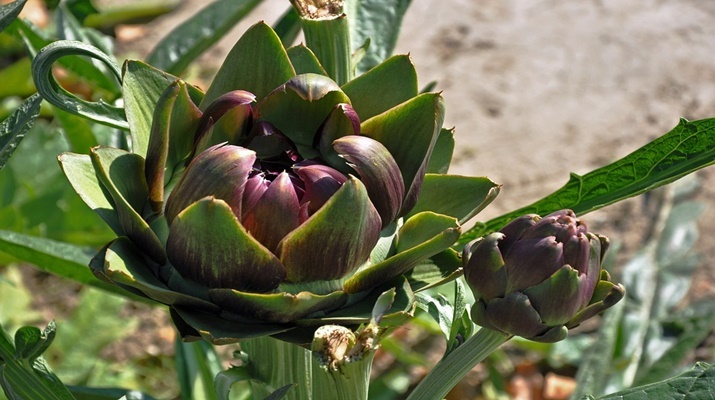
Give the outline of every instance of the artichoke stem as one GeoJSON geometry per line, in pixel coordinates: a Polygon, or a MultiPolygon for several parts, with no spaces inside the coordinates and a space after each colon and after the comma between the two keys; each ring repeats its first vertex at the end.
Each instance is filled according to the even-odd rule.
{"type": "Polygon", "coordinates": [[[369,326],[356,335],[350,330],[344,327],[335,325],[327,325],[318,329],[315,334],[312,346],[314,356],[313,369],[313,400],[331,400],[335,399],[356,400],[367,400],[372,362],[376,350],[375,345],[378,331],[377,327],[369,326]]]}
{"type": "Polygon", "coordinates": [[[471,337],[441,360],[437,364],[418,385],[409,396],[407,400],[426,400],[443,399],[449,392],[470,370],[512,337],[512,336],[490,329],[482,328],[471,337]]]}
{"type": "Polygon", "coordinates": [[[364,329],[357,337],[348,329],[341,326],[330,325],[319,328],[313,343],[313,352],[298,345],[281,341],[268,337],[254,339],[242,343],[241,347],[249,356],[248,366],[252,377],[251,384],[254,398],[265,398],[274,391],[290,384],[294,385],[283,398],[289,400],[367,400],[370,374],[375,348],[377,329],[364,329]]]}
{"type": "Polygon", "coordinates": [[[279,389],[290,384],[296,385],[287,392],[283,399],[288,400],[299,400],[312,399],[311,388],[312,384],[311,369],[312,355],[309,351],[297,345],[277,340],[270,337],[261,337],[241,343],[241,347],[249,356],[249,369],[254,380],[267,384],[270,390],[266,391],[265,385],[252,381],[253,398],[263,398],[270,395],[271,391],[279,389]]]}
{"type": "Polygon", "coordinates": [[[349,24],[346,14],[342,12],[342,2],[324,2],[331,4],[331,8],[327,8],[322,12],[308,12],[300,4],[306,1],[292,1],[301,16],[301,23],[305,37],[307,47],[313,51],[330,78],[341,86],[354,78],[355,70],[352,64],[352,59],[349,24]]]}
{"type": "Polygon", "coordinates": [[[313,400],[332,400],[336,399],[353,400],[367,400],[371,368],[375,352],[373,351],[366,354],[361,358],[342,365],[336,369],[329,368],[313,363],[313,400]]]}

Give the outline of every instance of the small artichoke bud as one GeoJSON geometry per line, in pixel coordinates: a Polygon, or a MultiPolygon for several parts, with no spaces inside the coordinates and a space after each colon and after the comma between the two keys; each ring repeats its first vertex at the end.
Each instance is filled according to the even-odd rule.
{"type": "Polygon", "coordinates": [[[526,215],[512,221],[499,231],[470,243],[465,248],[463,257],[465,277],[476,299],[471,315],[475,322],[483,327],[541,342],[555,342],[565,338],[570,328],[616,304],[624,295],[623,285],[611,283],[607,272],[601,269],[601,263],[609,243],[606,237],[588,232],[586,225],[570,210],[560,210],[542,218],[537,215],[526,215]]]}

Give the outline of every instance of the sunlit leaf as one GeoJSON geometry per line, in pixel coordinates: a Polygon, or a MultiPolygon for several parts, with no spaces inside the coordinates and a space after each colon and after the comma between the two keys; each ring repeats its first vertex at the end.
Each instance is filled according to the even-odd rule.
{"type": "MultiPolygon", "coordinates": [[[[123,67],[123,90],[126,113],[128,123],[131,128],[132,142],[132,148],[133,152],[142,156],[146,156],[155,108],[162,94],[171,84],[175,82],[178,78],[140,61],[128,60],[123,67]]],[[[201,100],[202,92],[190,85],[186,85],[192,100],[197,103],[201,100]]]]}
{"type": "Polygon", "coordinates": [[[457,218],[461,225],[469,220],[482,210],[494,200],[502,187],[485,177],[470,177],[454,175],[426,174],[420,192],[417,203],[408,215],[413,215],[427,210],[457,218]]]}
{"type": "MultiPolygon", "coordinates": [[[[156,18],[174,11],[181,4],[175,0],[160,0],[162,1],[142,2],[125,2],[108,7],[102,9],[100,13],[89,14],[84,20],[82,24],[86,27],[96,28],[102,31],[110,31],[119,25],[124,25],[147,24],[156,18]]],[[[81,20],[76,12],[72,12],[76,17],[81,20]]],[[[89,2],[91,0],[80,0],[89,2]]]]}
{"type": "Polygon", "coordinates": [[[211,102],[223,94],[233,90],[245,90],[255,95],[258,102],[273,90],[293,77],[295,73],[284,47],[276,33],[266,23],[260,22],[247,30],[230,51],[216,75],[203,100],[200,105],[201,110],[205,110],[211,102]]]}
{"type": "Polygon", "coordinates": [[[416,295],[418,301],[417,304],[419,308],[427,312],[438,324],[445,338],[449,343],[451,332],[454,312],[454,308],[447,298],[443,294],[439,293],[435,297],[423,292],[416,295]]]}
{"type": "MultiPolygon", "coordinates": [[[[56,12],[56,21],[58,38],[62,40],[70,40],[82,42],[96,46],[104,53],[111,56],[114,50],[114,43],[111,38],[100,33],[92,29],[83,27],[67,7],[66,4],[60,4],[56,12]]],[[[94,58],[88,58],[102,77],[111,79],[112,67],[104,64],[104,62],[94,58]]],[[[109,89],[114,93],[118,94],[121,88],[120,82],[113,80],[109,80],[110,85],[109,89]]]]}
{"type": "Polygon", "coordinates": [[[345,84],[342,89],[350,97],[352,105],[362,120],[367,119],[384,112],[418,95],[417,76],[415,68],[408,55],[399,55],[390,58],[376,67],[345,84]]]}
{"type": "Polygon", "coordinates": [[[577,386],[570,399],[579,399],[587,393],[601,393],[606,387],[609,375],[613,371],[610,367],[613,360],[609,357],[603,356],[612,352],[618,337],[620,323],[625,307],[625,301],[623,301],[605,312],[596,340],[586,353],[582,355],[582,359],[576,377],[577,386]]]}
{"type": "Polygon", "coordinates": [[[65,3],[66,8],[68,9],[77,20],[81,22],[85,20],[88,16],[99,13],[92,3],[92,0],[66,0],[65,3]]]}
{"type": "Polygon", "coordinates": [[[448,172],[451,162],[455,146],[454,129],[445,129],[443,128],[440,133],[433,152],[430,158],[427,168],[427,173],[434,173],[445,174],[448,172]]]}

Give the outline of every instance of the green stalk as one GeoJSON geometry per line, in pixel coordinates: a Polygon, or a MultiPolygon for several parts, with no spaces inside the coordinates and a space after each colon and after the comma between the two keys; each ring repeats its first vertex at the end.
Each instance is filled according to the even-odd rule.
{"type": "Polygon", "coordinates": [[[292,400],[367,400],[371,368],[375,350],[361,342],[356,346],[354,335],[346,328],[338,327],[352,336],[350,343],[342,342],[345,346],[338,350],[331,346],[341,341],[330,340],[325,342],[320,352],[312,352],[300,346],[267,337],[258,338],[242,343],[241,347],[249,356],[248,371],[253,378],[251,382],[253,398],[259,399],[267,397],[274,391],[286,385],[295,384],[283,399],[292,400]]]}
{"type": "Polygon", "coordinates": [[[352,58],[349,23],[346,15],[343,11],[343,2],[339,0],[291,0],[300,16],[307,47],[313,51],[330,78],[341,85],[353,79],[355,70],[352,64],[352,58]]]}
{"type": "Polygon", "coordinates": [[[359,359],[353,360],[340,365],[337,369],[323,366],[318,362],[313,362],[313,400],[332,400],[336,399],[347,400],[367,400],[370,380],[371,367],[375,352],[371,351],[359,359]]]}
{"type": "Polygon", "coordinates": [[[241,349],[250,355],[248,367],[255,380],[260,381],[268,385],[268,389],[258,382],[251,381],[254,398],[265,398],[274,391],[286,385],[296,384],[286,395],[283,399],[290,400],[312,400],[312,357],[311,352],[297,345],[281,341],[268,337],[262,337],[241,343],[241,349]]]}
{"type": "Polygon", "coordinates": [[[483,328],[441,360],[437,364],[420,383],[409,396],[407,400],[430,400],[443,399],[450,390],[476,365],[482,361],[490,354],[511,338],[511,336],[492,330],[483,328]]]}
{"type": "Polygon", "coordinates": [[[379,329],[376,324],[371,323],[355,334],[348,328],[337,325],[325,325],[316,330],[312,344],[313,356],[313,388],[314,400],[330,400],[334,399],[357,400],[367,400],[372,362],[375,352],[375,344],[379,329]]]}

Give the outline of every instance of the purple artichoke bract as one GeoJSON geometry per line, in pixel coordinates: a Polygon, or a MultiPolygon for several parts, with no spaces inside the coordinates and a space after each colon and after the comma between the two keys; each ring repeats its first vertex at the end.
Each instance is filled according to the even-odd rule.
{"type": "Polygon", "coordinates": [[[483,327],[541,342],[553,342],[561,340],[567,336],[568,330],[617,303],[624,296],[624,288],[619,284],[612,283],[607,272],[601,268],[601,264],[609,243],[606,237],[589,232],[585,223],[576,217],[572,210],[560,210],[542,218],[534,214],[522,216],[510,222],[499,231],[470,243],[465,247],[463,256],[465,277],[474,295],[476,301],[472,309],[472,319],[483,327]]]}
{"type": "MultiPolygon", "coordinates": [[[[340,279],[365,262],[376,243],[384,220],[389,224],[396,215],[380,215],[373,204],[387,197],[371,200],[363,182],[316,159],[306,160],[300,154],[294,141],[266,121],[253,123],[252,133],[240,140],[242,145],[219,144],[209,147],[193,159],[167,199],[165,213],[170,229],[167,244],[168,259],[182,276],[212,288],[230,288],[255,292],[265,292],[275,289],[282,281],[299,282],[340,279]],[[260,263],[231,244],[228,248],[208,247],[201,241],[195,242],[197,224],[192,220],[191,205],[202,202],[210,206],[229,207],[245,235],[244,242],[264,253],[274,255],[260,263]],[[236,252],[232,268],[216,269],[216,261],[209,255],[218,252],[225,253],[236,252]]],[[[337,140],[345,154],[361,151],[362,146],[385,152],[384,163],[374,163],[363,168],[379,168],[381,176],[392,174],[401,183],[399,168],[381,143],[369,138],[348,136],[337,140]]],[[[236,94],[230,93],[216,100],[203,115],[202,120],[220,119],[210,113],[214,104],[232,100],[236,94]]],[[[401,202],[402,198],[398,193],[394,200],[401,202]]],[[[349,105],[341,104],[346,108],[352,111],[349,105]]]]}

